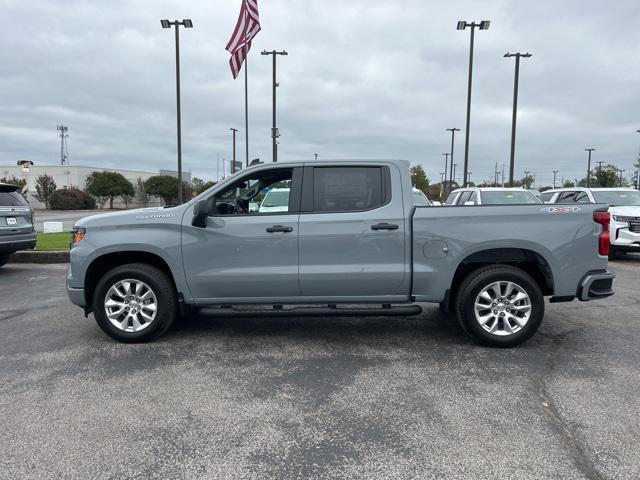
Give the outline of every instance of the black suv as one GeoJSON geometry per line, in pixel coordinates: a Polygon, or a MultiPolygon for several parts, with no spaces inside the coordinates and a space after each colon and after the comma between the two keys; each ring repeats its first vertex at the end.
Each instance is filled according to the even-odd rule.
{"type": "Polygon", "coordinates": [[[36,242],[36,236],[33,218],[33,212],[28,203],[18,190],[17,185],[6,184],[0,183],[0,268],[8,261],[9,255],[19,250],[34,249],[36,242]]]}

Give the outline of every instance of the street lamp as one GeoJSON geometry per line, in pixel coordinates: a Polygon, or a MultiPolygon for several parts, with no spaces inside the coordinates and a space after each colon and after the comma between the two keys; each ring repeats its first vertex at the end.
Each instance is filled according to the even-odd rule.
{"type": "Polygon", "coordinates": [[[452,127],[454,128],[447,128],[446,131],[451,131],[451,140],[450,163],[450,190],[451,192],[453,179],[454,174],[453,170],[454,152],[454,141],[455,133],[456,131],[460,131],[460,129],[458,128],[452,127]]]}
{"type": "Polygon", "coordinates": [[[525,175],[525,189],[527,189],[529,188],[528,184],[529,180],[529,175],[530,171],[524,171],[525,175]]]}
{"type": "Polygon", "coordinates": [[[276,80],[276,59],[277,55],[288,55],[287,51],[279,51],[274,50],[270,51],[261,51],[262,55],[273,55],[272,64],[273,75],[272,88],[272,103],[273,101],[272,114],[272,161],[277,163],[277,139],[280,135],[276,125],[276,89],[279,85],[276,80]]]}
{"type": "Polygon", "coordinates": [[[591,159],[592,151],[593,151],[597,150],[594,148],[586,148],[585,151],[588,151],[588,165],[586,181],[586,187],[589,188],[590,186],[590,175],[591,159]]]}
{"type": "Polygon", "coordinates": [[[513,98],[512,128],[511,137],[510,163],[509,176],[509,186],[513,188],[513,181],[515,157],[515,147],[516,125],[517,111],[518,89],[519,78],[520,58],[522,57],[527,58],[533,56],[529,53],[516,53],[512,54],[508,52],[503,56],[506,58],[515,57],[514,91],[513,98]]]}
{"type": "Polygon", "coordinates": [[[473,58],[474,42],[474,36],[475,28],[477,27],[481,30],[488,30],[491,21],[485,20],[478,23],[474,22],[458,21],[457,24],[457,30],[465,30],[468,26],[471,29],[468,79],[467,111],[466,120],[465,143],[464,174],[464,179],[466,179],[468,168],[469,135],[470,129],[470,113],[471,103],[472,81],[473,58]]]}
{"type": "Polygon", "coordinates": [[[178,184],[178,203],[183,204],[182,169],[181,135],[181,114],[180,91],[180,71],[179,48],[179,27],[182,26],[185,28],[193,28],[193,24],[191,20],[187,19],[171,21],[165,19],[161,20],[162,29],[168,29],[174,26],[175,28],[175,41],[176,63],[176,76],[177,122],[177,138],[178,184]]]}
{"type": "Polygon", "coordinates": [[[553,183],[553,187],[555,190],[556,186],[556,177],[558,172],[559,174],[559,171],[557,170],[553,170],[553,176],[554,174],[553,183]]]}

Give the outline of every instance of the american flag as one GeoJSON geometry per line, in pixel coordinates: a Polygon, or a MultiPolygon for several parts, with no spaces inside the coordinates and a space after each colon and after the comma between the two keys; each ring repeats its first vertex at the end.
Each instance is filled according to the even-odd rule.
{"type": "Polygon", "coordinates": [[[251,47],[251,42],[260,30],[259,16],[258,11],[257,0],[242,0],[240,12],[234,31],[225,49],[231,53],[231,57],[229,63],[234,80],[238,75],[247,54],[251,47]]]}

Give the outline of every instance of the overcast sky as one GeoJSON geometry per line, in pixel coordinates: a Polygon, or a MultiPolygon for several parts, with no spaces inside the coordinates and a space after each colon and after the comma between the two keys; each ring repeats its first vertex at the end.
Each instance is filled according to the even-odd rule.
{"type": "MultiPolygon", "coordinates": [[[[514,60],[502,58],[507,51],[530,51],[534,57],[521,60],[516,175],[521,178],[525,169],[536,173],[538,185],[551,183],[553,169],[568,179],[586,175],[586,147],[596,147],[593,160],[614,163],[630,173],[640,142],[640,60],[640,0],[593,1],[578,0],[494,1],[259,0],[262,30],[255,39],[249,58],[250,157],[271,161],[271,60],[260,55],[262,49],[286,49],[290,55],[278,58],[278,125],[281,131],[280,160],[311,159],[316,152],[320,158],[401,158],[423,165],[432,181],[438,181],[444,162],[441,154],[451,148],[448,127],[462,128],[454,146],[461,180],[464,144],[469,33],[455,30],[457,20],[491,20],[490,30],[476,32],[469,168],[475,181],[491,177],[495,162],[508,165],[513,87],[514,60]]],[[[237,18],[240,0],[64,0],[0,0],[3,24],[0,30],[0,164],[14,164],[17,159],[30,159],[39,164],[59,163],[58,124],[68,125],[71,164],[151,170],[176,168],[174,36],[161,28],[159,19],[192,18],[195,28],[181,31],[183,138],[183,167],[208,180],[217,177],[216,157],[231,158],[231,127],[239,128],[238,157],[244,158],[244,126],[243,77],[232,80],[225,46],[237,18]]]]}

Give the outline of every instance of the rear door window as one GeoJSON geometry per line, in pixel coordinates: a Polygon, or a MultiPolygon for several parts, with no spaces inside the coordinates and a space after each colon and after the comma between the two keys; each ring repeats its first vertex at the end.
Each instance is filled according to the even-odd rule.
{"type": "Polygon", "coordinates": [[[445,202],[445,205],[453,205],[455,202],[456,198],[459,194],[459,192],[451,192],[447,198],[445,202]]]}
{"type": "Polygon", "coordinates": [[[575,203],[575,196],[576,192],[572,191],[568,192],[562,192],[559,196],[556,202],[556,203],[563,204],[570,204],[575,203]]]}
{"type": "Polygon", "coordinates": [[[457,205],[464,205],[466,201],[468,201],[470,197],[472,192],[470,191],[464,191],[460,196],[457,201],[457,205]]]}
{"type": "Polygon", "coordinates": [[[315,167],[313,175],[313,211],[321,213],[360,211],[372,209],[382,206],[385,200],[382,171],[381,167],[315,167]]]}

